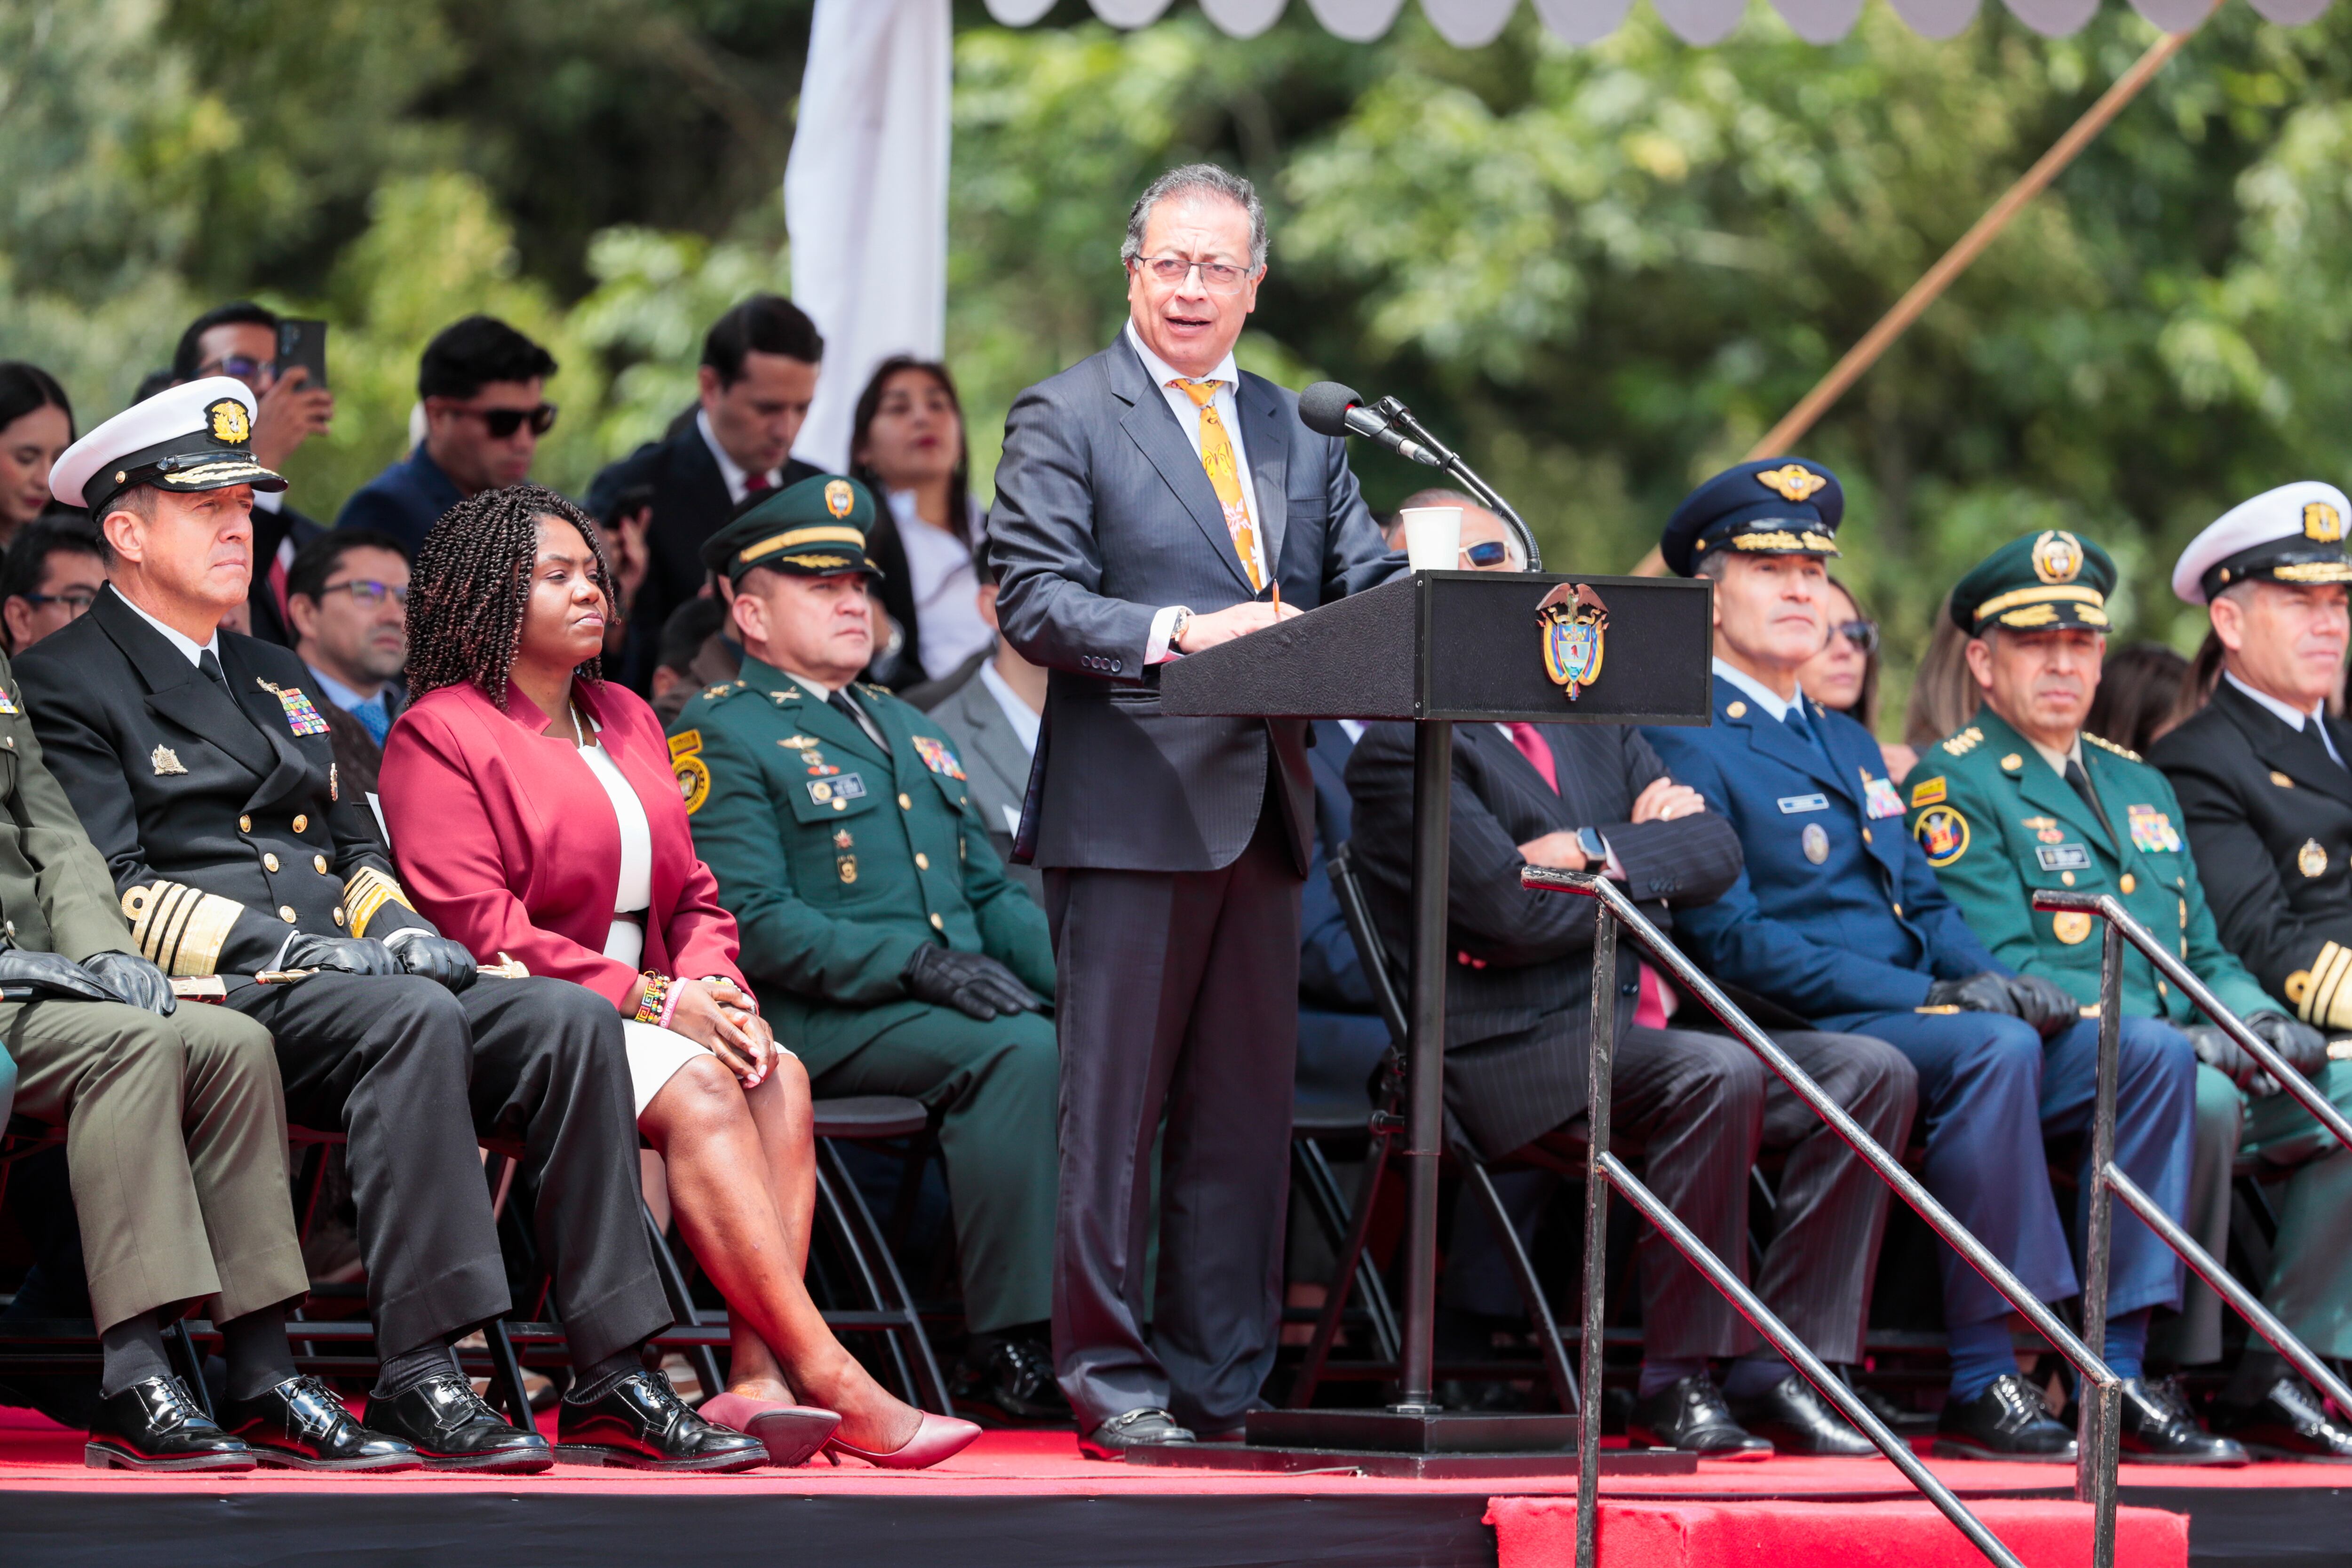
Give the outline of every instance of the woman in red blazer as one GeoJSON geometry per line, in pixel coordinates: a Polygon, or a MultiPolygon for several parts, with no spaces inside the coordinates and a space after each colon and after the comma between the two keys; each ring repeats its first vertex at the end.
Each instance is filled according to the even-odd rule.
{"type": "Polygon", "coordinates": [[[822,1447],[895,1468],[928,1466],[963,1447],[978,1427],[917,1411],[887,1394],[835,1340],[803,1285],[815,1192],[810,1089],[796,1057],[776,1046],[737,967],[738,931],[694,846],[658,720],[637,696],[600,679],[610,579],[588,518],[555,493],[528,484],[470,497],[440,520],[418,553],[408,613],[412,702],[388,738],[381,777],[381,808],[405,887],[424,914],[485,962],[517,959],[533,973],[572,980],[605,995],[623,1015],[640,1131],[665,1161],[673,1208],[687,1242],[730,1305],[730,1384],[701,1414],[760,1436],[779,1463],[800,1463],[822,1447]],[[796,1405],[794,1391],[826,1408],[796,1405]]]}

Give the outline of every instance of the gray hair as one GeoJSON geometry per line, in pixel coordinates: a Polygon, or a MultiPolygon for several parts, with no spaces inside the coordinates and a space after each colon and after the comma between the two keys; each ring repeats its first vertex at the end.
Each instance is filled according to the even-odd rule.
{"type": "Polygon", "coordinates": [[[1120,253],[1122,267],[1131,264],[1141,255],[1145,229],[1152,209],[1165,199],[1207,195],[1228,200],[1244,210],[1250,220],[1250,267],[1254,272],[1265,268],[1267,255],[1267,228],[1264,207],[1251,182],[1211,163],[1196,163],[1170,170],[1150,183],[1131,208],[1120,253]]]}

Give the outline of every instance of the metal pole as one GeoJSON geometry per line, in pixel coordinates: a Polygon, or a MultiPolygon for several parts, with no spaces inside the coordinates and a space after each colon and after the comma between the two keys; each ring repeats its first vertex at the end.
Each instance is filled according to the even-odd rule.
{"type": "Polygon", "coordinates": [[[1607,903],[1597,906],[1591,958],[1588,1069],[1588,1150],[1586,1171],[1580,1396],[1578,1435],[1579,1475],[1576,1522],[1578,1568],[1594,1568],[1597,1552],[1598,1466],[1604,1385],[1603,1349],[1607,1249],[1608,1172],[1616,994],[1616,922],[1607,903]]]}
{"type": "MultiPolygon", "coordinates": [[[[2084,1341],[2093,1353],[2104,1359],[2112,1241],[2112,1193],[2103,1176],[2114,1161],[2121,1013],[2121,971],[2124,940],[2122,930],[2111,923],[2105,928],[2097,1028],[2096,1089],[2093,1121],[2084,1258],[2084,1341]]],[[[2076,1500],[2093,1505],[2095,1511],[2093,1568],[2113,1568],[2116,1444],[2119,1438],[2119,1411],[2106,1396],[2108,1391],[2079,1383],[2076,1500]]]]}
{"type": "MultiPolygon", "coordinates": [[[[2008,1566],[2019,1561],[1916,1457],[1906,1441],[1889,1430],[1830,1368],[1758,1298],[1745,1282],[1616,1158],[1611,1153],[1601,1158],[1607,1179],[1614,1182],[1629,1201],[1711,1283],[1774,1348],[1789,1360],[1840,1414],[1859,1429],[1991,1562],[2008,1566]]],[[[1582,1566],[1583,1521],[1589,1507],[1579,1493],[1580,1563],[1582,1566]]]]}
{"type": "Polygon", "coordinates": [[[1601,876],[1528,866],[1521,869],[1523,886],[1595,898],[1632,931],[1660,969],[1672,975],[1844,1141],[1936,1233],[2020,1311],[2055,1349],[2095,1384],[2113,1384],[2114,1372],[1911,1175],[1651,922],[1622,891],[1601,876]]]}
{"type": "Polygon", "coordinates": [[[2352,1387],[2315,1354],[2250,1292],[2119,1169],[2110,1166],[2105,1179],[2118,1196],[2293,1365],[2336,1403],[2339,1409],[2352,1412],[2352,1387]]]}
{"type": "Polygon", "coordinates": [[[1412,869],[1413,922],[1406,1147],[1402,1152],[1408,1184],[1404,1314],[1399,1398],[1390,1408],[1402,1414],[1433,1414],[1433,1340],[1440,1160],[1443,1142],[1443,1049],[1444,1041],[1453,724],[1431,720],[1416,725],[1412,869]]]}
{"type": "Polygon", "coordinates": [[[2352,1124],[2305,1076],[2293,1068],[2274,1048],[2259,1037],[2113,896],[2037,889],[2032,900],[2036,910],[2074,910],[2097,915],[2122,929],[2126,939],[2148,959],[2159,973],[2268,1070],[2275,1081],[2346,1147],[2352,1150],[2352,1124]]]}

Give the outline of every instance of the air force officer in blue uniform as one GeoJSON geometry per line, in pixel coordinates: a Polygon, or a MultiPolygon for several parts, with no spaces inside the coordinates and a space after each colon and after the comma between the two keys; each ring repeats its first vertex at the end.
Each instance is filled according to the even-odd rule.
{"type": "MultiPolygon", "coordinates": [[[[1831,1030],[1876,1036],[1901,1049],[1917,1068],[1927,1139],[1926,1181],[1931,1192],[2043,1301],[2079,1292],[2057,1204],[2046,1177],[2042,1134],[2086,1129],[2095,1089],[2095,1028],[2064,991],[2043,978],[2011,974],[1968,927],[1904,827],[1904,808],[1873,738],[1860,724],[1803,699],[1795,673],[1826,638],[1824,557],[1833,557],[1843,495],[1833,475],[1803,458],[1747,462],[1700,486],[1673,515],[1661,544],[1670,568],[1715,581],[1715,687],[1712,727],[1646,731],[1675,777],[1696,789],[1739,833],[1747,868],[1717,902],[1676,911],[1678,934],[1711,973],[1831,1030]]],[[[1954,1253],[1939,1248],[1954,1376],[1935,1449],[1941,1457],[2072,1462],[2075,1444],[2012,1362],[2006,1301],[1954,1253]]],[[[2120,1066],[2118,1163],[2166,1207],[2176,1212],[2186,1193],[2196,1059],[2176,1032],[2125,1033],[2120,1066]]],[[[2140,1226],[2118,1226],[2110,1271],[2110,1359],[2134,1376],[2150,1308],[2178,1303],[2180,1271],[2171,1254],[2140,1226]]]]}

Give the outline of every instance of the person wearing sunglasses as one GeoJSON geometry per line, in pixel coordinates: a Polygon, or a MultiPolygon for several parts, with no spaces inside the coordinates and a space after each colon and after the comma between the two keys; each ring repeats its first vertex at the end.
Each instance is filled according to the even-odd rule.
{"type": "MultiPolygon", "coordinates": [[[[1799,670],[1800,686],[1825,708],[1846,714],[1876,736],[1879,710],[1881,629],[1877,622],[1864,612],[1850,589],[1832,576],[1826,580],[1828,635],[1821,652],[1799,670]]],[[[1898,784],[1917,761],[1916,750],[1906,744],[1881,742],[1880,749],[1889,778],[1898,784]]]]}
{"type": "Polygon", "coordinates": [[[0,624],[9,653],[20,653],[43,637],[63,628],[89,609],[106,580],[100,543],[94,531],[77,516],[45,518],[21,527],[0,560],[0,624]]]}
{"type": "MultiPolygon", "coordinates": [[[[1399,516],[1406,510],[1434,507],[1458,507],[1463,510],[1457,569],[1504,572],[1526,571],[1527,563],[1524,554],[1501,519],[1462,492],[1442,488],[1431,488],[1415,492],[1399,504],[1399,516]]],[[[1403,549],[1402,523],[1398,524],[1391,548],[1403,549]]]]}
{"type": "Polygon", "coordinates": [[[548,351],[504,321],[476,314],[445,328],[427,346],[419,363],[418,392],[425,418],[425,434],[413,451],[352,495],[338,516],[337,528],[363,527],[389,536],[412,558],[433,525],[446,510],[471,495],[520,483],[528,478],[540,439],[552,428],[559,410],[543,397],[546,381],[560,368],[548,351]]]}

